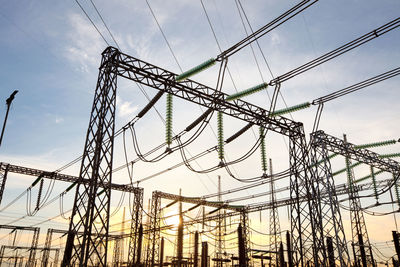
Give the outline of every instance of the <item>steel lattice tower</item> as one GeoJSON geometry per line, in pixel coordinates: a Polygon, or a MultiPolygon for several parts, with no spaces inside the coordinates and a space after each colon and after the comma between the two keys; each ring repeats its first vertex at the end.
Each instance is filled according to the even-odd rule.
{"type": "MultiPolygon", "coordinates": [[[[352,243],[355,252],[355,256],[361,257],[363,267],[368,267],[366,266],[370,264],[375,265],[374,261],[371,247],[367,230],[363,213],[361,209],[361,204],[358,193],[357,187],[354,186],[355,178],[353,170],[350,166],[351,166],[351,160],[348,154],[345,159],[349,189],[349,193],[350,215],[351,219],[352,239],[352,243]]],[[[347,138],[344,134],[344,142],[347,146],[347,138]]],[[[356,257],[354,260],[357,261],[356,257]]]]}
{"type": "Polygon", "coordinates": [[[86,139],[75,198],[64,255],[62,266],[71,266],[75,265],[84,266],[98,264],[98,266],[106,266],[107,260],[109,218],[111,191],[111,186],[114,136],[116,95],[117,79],[116,64],[113,62],[117,54],[114,49],[108,48],[102,54],[102,61],[100,66],[98,79],[86,139]],[[89,184],[83,183],[83,179],[90,179],[89,184]],[[105,188],[102,193],[98,192],[100,187],[105,188]]]}
{"type": "MultiPolygon", "coordinates": [[[[225,239],[224,237],[225,233],[225,229],[223,225],[224,217],[221,210],[218,210],[218,215],[216,231],[215,247],[216,249],[215,254],[216,252],[216,257],[218,260],[222,260],[223,254],[225,251],[225,239]]],[[[218,176],[218,193],[217,200],[220,204],[222,202],[221,189],[222,191],[221,184],[221,178],[222,177],[218,176]]],[[[217,266],[223,266],[222,261],[217,261],[217,266]]]]}
{"type": "Polygon", "coordinates": [[[277,262],[277,257],[280,244],[281,240],[281,234],[279,217],[275,193],[275,187],[273,177],[272,159],[269,159],[270,177],[270,189],[271,193],[270,198],[271,204],[270,215],[269,234],[270,234],[269,238],[271,254],[271,262],[277,262]]]}
{"type": "MultiPolygon", "coordinates": [[[[314,223],[317,224],[322,228],[323,233],[322,240],[326,237],[332,237],[332,242],[334,249],[334,259],[338,262],[340,262],[340,266],[348,266],[349,256],[340,209],[335,189],[335,185],[332,173],[330,161],[328,156],[328,152],[325,144],[319,142],[319,136],[311,134],[311,152],[312,162],[311,166],[314,171],[314,176],[316,179],[314,185],[318,194],[317,198],[319,202],[321,213],[319,220],[314,223]],[[320,194],[324,191],[325,197],[320,194]]],[[[327,258],[323,264],[328,265],[327,258]]]]}
{"type": "Polygon", "coordinates": [[[149,245],[147,253],[146,264],[148,266],[154,266],[154,264],[159,262],[160,237],[161,207],[161,197],[157,191],[152,193],[151,208],[150,216],[149,241],[148,239],[149,245]]]}
{"type": "Polygon", "coordinates": [[[142,222],[143,210],[143,189],[137,187],[134,196],[132,206],[130,211],[131,215],[131,224],[129,244],[128,253],[128,265],[130,266],[137,262],[141,255],[138,255],[138,251],[141,252],[141,249],[138,249],[139,243],[139,229],[142,222]]]}
{"type": "Polygon", "coordinates": [[[1,165],[0,168],[0,205],[1,203],[2,199],[6,182],[8,173],[9,165],[9,164],[7,165],[1,165]]]}
{"type": "Polygon", "coordinates": [[[314,197],[318,195],[313,185],[314,175],[309,169],[310,162],[306,140],[303,125],[299,122],[297,131],[297,135],[289,134],[289,151],[290,169],[291,173],[290,178],[290,196],[291,202],[290,206],[291,214],[292,247],[297,256],[294,260],[295,264],[304,267],[307,263],[311,259],[317,267],[325,258],[324,241],[322,237],[321,228],[315,224],[321,214],[318,200],[314,197]],[[301,198],[305,198],[307,201],[301,201],[301,198]]]}

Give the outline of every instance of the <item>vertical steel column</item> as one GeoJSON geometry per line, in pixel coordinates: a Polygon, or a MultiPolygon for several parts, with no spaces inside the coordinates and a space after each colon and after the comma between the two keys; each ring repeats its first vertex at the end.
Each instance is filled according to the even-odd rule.
{"type": "MultiPolygon", "coordinates": [[[[319,205],[321,213],[316,220],[315,225],[319,225],[320,229],[322,233],[321,238],[332,236],[333,247],[336,254],[335,260],[339,261],[341,266],[348,266],[350,257],[348,249],[338,200],[335,190],[335,183],[332,174],[331,165],[325,143],[320,141],[320,136],[311,134],[311,166],[314,173],[315,180],[314,181],[314,186],[318,195],[316,199],[319,205]],[[322,197],[318,194],[321,192],[328,192],[328,199],[325,201],[321,201],[322,197]]],[[[324,265],[328,265],[328,262],[324,261],[324,265]]]]}
{"type": "Polygon", "coordinates": [[[297,130],[289,134],[289,155],[291,175],[290,176],[290,196],[291,202],[290,206],[291,214],[291,230],[293,237],[293,251],[298,252],[299,257],[294,264],[299,266],[304,267],[307,259],[313,259],[316,266],[318,266],[320,259],[324,259],[323,251],[324,243],[320,238],[321,234],[319,227],[316,227],[314,218],[320,217],[320,208],[315,198],[317,195],[313,187],[313,177],[308,167],[310,162],[308,154],[308,150],[303,125],[299,122],[297,130]],[[306,201],[301,201],[300,198],[306,198],[306,201]]]}
{"type": "Polygon", "coordinates": [[[250,254],[251,250],[249,239],[250,235],[249,228],[248,214],[246,210],[244,208],[240,213],[240,223],[242,227],[243,235],[243,242],[245,251],[246,265],[248,258],[250,261],[251,255],[248,254],[250,254]]]}
{"type": "Polygon", "coordinates": [[[164,237],[161,238],[160,251],[160,255],[159,264],[160,262],[159,266],[161,267],[163,266],[164,252],[164,237]]]}
{"type": "Polygon", "coordinates": [[[281,241],[279,249],[279,256],[277,261],[277,265],[275,266],[284,267],[285,267],[284,252],[283,244],[281,241]]]}
{"type": "Polygon", "coordinates": [[[273,177],[273,172],[272,161],[273,160],[269,159],[270,177],[270,189],[271,193],[270,198],[271,207],[270,212],[270,219],[269,232],[270,236],[269,238],[271,254],[271,261],[277,261],[278,249],[278,247],[281,241],[281,234],[279,217],[277,205],[276,203],[275,188],[273,177]]]}
{"type": "Polygon", "coordinates": [[[289,267],[293,267],[293,250],[291,248],[291,243],[292,245],[290,234],[289,230],[288,232],[287,230],[286,235],[287,249],[288,261],[288,265],[289,267]]]}
{"type": "Polygon", "coordinates": [[[332,237],[327,236],[329,237],[326,238],[327,244],[327,249],[328,251],[327,256],[328,254],[328,259],[329,267],[335,267],[335,259],[333,246],[333,242],[332,237]]]}
{"type": "Polygon", "coordinates": [[[6,164],[0,164],[0,205],[1,203],[4,191],[7,178],[8,172],[9,164],[5,165],[6,164]]]}
{"type": "Polygon", "coordinates": [[[247,258],[246,251],[244,233],[244,229],[242,228],[242,224],[240,223],[237,230],[238,232],[238,247],[239,263],[239,267],[246,267],[247,258]]]}
{"type": "Polygon", "coordinates": [[[194,252],[193,267],[198,267],[198,250],[199,236],[199,232],[197,231],[195,232],[194,241],[194,252]]]}
{"type": "Polygon", "coordinates": [[[149,249],[147,252],[147,259],[146,261],[149,266],[154,266],[155,262],[159,262],[159,257],[160,235],[160,223],[161,217],[160,219],[161,209],[161,198],[156,190],[155,192],[152,193],[151,207],[150,218],[150,222],[149,249]]]}
{"type": "Polygon", "coordinates": [[[400,250],[399,233],[396,231],[392,231],[393,242],[394,242],[396,252],[398,261],[400,262],[400,250]]]}
{"type": "Polygon", "coordinates": [[[352,239],[356,256],[360,256],[362,261],[363,266],[366,267],[368,263],[374,265],[373,260],[373,256],[370,249],[370,245],[369,238],[367,230],[363,213],[361,209],[361,204],[358,193],[357,187],[354,186],[355,181],[355,177],[353,171],[351,167],[351,162],[347,146],[347,138],[344,134],[344,141],[346,148],[346,154],[345,161],[348,181],[349,187],[349,198],[351,223],[352,233],[352,239]]]}
{"type": "Polygon", "coordinates": [[[30,251],[28,261],[26,266],[28,267],[32,267],[35,266],[35,259],[36,253],[39,237],[40,228],[39,227],[35,227],[33,233],[32,242],[30,251]]]}
{"type": "Polygon", "coordinates": [[[129,241],[128,254],[128,266],[130,266],[137,262],[137,258],[140,258],[140,255],[135,255],[138,250],[138,234],[139,228],[142,223],[143,209],[143,188],[136,187],[134,193],[133,197],[133,201],[130,212],[131,214],[131,225],[129,241]]]}
{"type": "Polygon", "coordinates": [[[207,242],[202,242],[202,246],[201,263],[201,267],[208,267],[208,246],[207,242]]]}
{"type": "Polygon", "coordinates": [[[47,232],[46,237],[43,253],[42,258],[42,267],[44,267],[48,266],[49,255],[50,253],[51,244],[53,233],[53,229],[49,228],[47,232]]]}
{"type": "Polygon", "coordinates": [[[109,47],[102,54],[102,61],[100,66],[98,80],[87,133],[80,172],[69,229],[62,266],[71,266],[76,265],[85,266],[92,265],[98,262],[99,266],[106,266],[107,260],[110,203],[111,193],[112,170],[114,137],[117,76],[115,58],[118,52],[115,48],[109,47]],[[87,185],[81,181],[86,178],[90,181],[87,185]],[[105,190],[99,195],[101,187],[105,190]]]}
{"type": "Polygon", "coordinates": [[[183,202],[179,201],[179,221],[177,235],[177,266],[180,267],[181,267],[183,258],[183,225],[184,227],[183,222],[182,207],[182,203],[183,202]]]}
{"type": "MultiPolygon", "coordinates": [[[[143,224],[140,224],[138,236],[137,254],[136,261],[136,265],[139,266],[141,265],[141,254],[142,248],[143,232],[143,224]]],[[[129,263],[128,266],[130,266],[129,263]]],[[[133,263],[132,264],[133,266],[133,263]]]]}

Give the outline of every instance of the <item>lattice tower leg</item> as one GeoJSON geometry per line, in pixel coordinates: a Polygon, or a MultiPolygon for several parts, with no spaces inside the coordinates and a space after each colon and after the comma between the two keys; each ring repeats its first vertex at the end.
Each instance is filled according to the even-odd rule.
{"type": "Polygon", "coordinates": [[[325,254],[323,235],[319,226],[314,223],[320,219],[320,209],[319,204],[315,199],[317,193],[313,185],[313,173],[309,171],[308,167],[310,163],[304,131],[302,124],[299,124],[298,129],[299,135],[289,135],[290,142],[289,153],[290,167],[291,173],[290,177],[291,219],[291,230],[293,237],[293,251],[297,252],[297,256],[294,264],[302,267],[306,266],[307,260],[312,260],[315,266],[317,266],[326,259],[325,254]],[[303,202],[302,198],[307,198],[303,202]]]}
{"type": "Polygon", "coordinates": [[[269,219],[269,231],[270,237],[269,235],[270,250],[272,251],[271,256],[271,262],[277,262],[278,254],[279,247],[282,240],[281,239],[281,234],[279,217],[278,210],[276,203],[275,187],[274,182],[272,178],[273,174],[272,161],[273,160],[269,159],[270,180],[270,189],[271,193],[270,198],[271,206],[269,219]]]}
{"type": "Polygon", "coordinates": [[[53,229],[49,228],[47,232],[44,249],[42,257],[42,267],[44,267],[48,266],[48,264],[50,252],[52,237],[53,233],[53,229]]]}
{"type": "Polygon", "coordinates": [[[26,266],[28,267],[32,267],[35,266],[35,261],[36,251],[38,243],[39,237],[40,228],[37,227],[33,232],[33,234],[31,248],[29,255],[28,261],[26,266]]]}
{"type": "Polygon", "coordinates": [[[142,222],[143,206],[143,189],[139,189],[135,191],[131,210],[131,224],[129,244],[128,253],[128,266],[132,266],[137,260],[140,256],[136,254],[138,249],[137,249],[139,237],[138,235],[139,231],[139,228],[142,222]]]}
{"type": "MultiPolygon", "coordinates": [[[[243,235],[243,239],[245,251],[246,261],[248,260],[246,259],[251,259],[251,253],[250,238],[249,223],[248,214],[246,210],[243,210],[240,214],[240,221],[243,228],[242,229],[243,235]]],[[[249,265],[246,266],[251,266],[250,263],[252,261],[248,261],[249,265]]]]}
{"type": "Polygon", "coordinates": [[[154,266],[159,260],[160,237],[160,223],[161,217],[160,219],[161,207],[161,197],[156,193],[158,192],[153,192],[152,197],[151,205],[150,222],[150,237],[149,241],[150,245],[149,249],[147,252],[147,258],[146,263],[147,261],[148,266],[154,266]]]}
{"type": "MultiPolygon", "coordinates": [[[[352,241],[354,245],[355,255],[358,257],[364,258],[367,260],[362,265],[370,265],[374,266],[373,256],[371,252],[371,247],[367,230],[363,213],[361,209],[361,200],[360,202],[358,191],[356,186],[354,186],[355,182],[355,178],[353,170],[350,166],[352,164],[349,156],[345,156],[345,160],[347,175],[349,186],[349,197],[350,211],[352,234],[352,241]]],[[[346,135],[344,135],[344,141],[346,144],[347,140],[346,135]]]]}
{"type": "Polygon", "coordinates": [[[8,172],[9,164],[5,165],[6,164],[1,164],[0,167],[0,205],[1,203],[4,191],[7,178],[8,172]]]}
{"type": "MultiPolygon", "coordinates": [[[[335,190],[335,185],[332,173],[330,161],[328,156],[328,152],[324,144],[320,145],[319,144],[318,140],[313,139],[311,142],[311,148],[312,164],[316,179],[314,185],[317,189],[319,195],[317,198],[320,204],[321,209],[321,221],[324,237],[332,237],[332,243],[334,251],[334,255],[335,262],[339,262],[341,266],[348,266],[350,258],[345,235],[338,199],[335,190]],[[319,193],[324,192],[324,197],[319,193]]],[[[323,264],[328,265],[328,261],[323,264]]]]}
{"type": "Polygon", "coordinates": [[[115,114],[117,79],[115,62],[113,62],[116,51],[111,48],[107,48],[103,53],[99,73],[89,125],[87,133],[80,172],[79,179],[88,179],[90,182],[86,184],[81,182],[77,185],[74,203],[64,255],[62,266],[69,266],[73,265],[88,266],[92,265],[98,262],[99,266],[106,266],[107,262],[107,250],[111,193],[111,189],[113,153],[115,122],[115,114]],[[100,195],[100,190],[103,191],[100,195]]]}

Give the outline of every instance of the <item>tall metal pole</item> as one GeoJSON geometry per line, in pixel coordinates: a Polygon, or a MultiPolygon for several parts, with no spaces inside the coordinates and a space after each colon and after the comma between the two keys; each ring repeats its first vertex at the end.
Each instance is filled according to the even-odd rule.
{"type": "Polygon", "coordinates": [[[197,231],[195,232],[194,241],[194,256],[193,265],[194,267],[198,267],[198,248],[199,236],[199,232],[197,231]]]}
{"type": "MultiPolygon", "coordinates": [[[[177,235],[178,233],[177,240],[177,266],[180,267],[181,267],[182,263],[183,255],[183,220],[182,207],[182,203],[183,202],[179,201],[179,221],[177,235]]],[[[180,194],[181,196],[181,192],[180,190],[180,194]]]]}
{"type": "Polygon", "coordinates": [[[245,241],[243,235],[243,229],[241,224],[240,223],[237,230],[238,232],[238,239],[239,247],[238,245],[239,263],[239,267],[245,267],[246,265],[246,256],[245,241]]]}
{"type": "Polygon", "coordinates": [[[400,250],[399,233],[396,231],[392,231],[393,240],[395,247],[396,252],[399,263],[400,261],[400,250]]]}
{"type": "Polygon", "coordinates": [[[4,121],[0,138],[0,147],[2,142],[5,129],[7,120],[8,118],[9,111],[11,104],[15,97],[15,96],[18,92],[18,90],[15,90],[6,100],[7,109],[4,121]]]}
{"type": "Polygon", "coordinates": [[[291,241],[290,232],[288,231],[287,230],[286,235],[287,248],[288,260],[288,265],[289,267],[293,267],[294,266],[293,263],[293,252],[291,246],[291,241]]]}

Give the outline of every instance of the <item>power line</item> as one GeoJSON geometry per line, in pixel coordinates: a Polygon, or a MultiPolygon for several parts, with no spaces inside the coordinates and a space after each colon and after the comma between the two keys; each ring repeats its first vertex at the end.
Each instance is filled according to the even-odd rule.
{"type": "Polygon", "coordinates": [[[82,6],[78,1],[79,0],[75,0],[75,1],[78,5],[82,11],[86,16],[87,18],[91,23],[96,30],[102,38],[107,45],[110,46],[110,45],[107,41],[103,35],[99,30],[93,21],[85,10],[82,6]]]}

